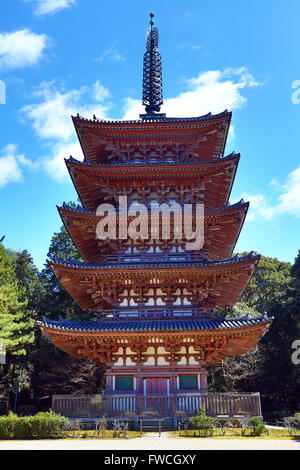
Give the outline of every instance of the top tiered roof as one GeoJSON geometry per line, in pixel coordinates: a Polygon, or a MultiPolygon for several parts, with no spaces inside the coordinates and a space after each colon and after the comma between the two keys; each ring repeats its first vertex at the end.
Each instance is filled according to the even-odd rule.
{"type": "Polygon", "coordinates": [[[80,116],[72,117],[75,128],[86,160],[93,163],[104,163],[108,161],[119,153],[130,153],[136,148],[142,148],[146,152],[152,148],[170,144],[181,146],[188,153],[192,154],[196,160],[205,161],[217,158],[224,155],[225,146],[230,124],[232,113],[225,110],[224,112],[214,115],[210,113],[202,116],[191,118],[163,118],[159,117],[145,120],[117,121],[110,121],[94,119],[87,119],[80,116]]]}

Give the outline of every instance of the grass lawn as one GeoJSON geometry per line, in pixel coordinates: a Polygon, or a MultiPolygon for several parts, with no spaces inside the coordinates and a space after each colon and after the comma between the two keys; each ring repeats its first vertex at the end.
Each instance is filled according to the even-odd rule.
{"type": "Polygon", "coordinates": [[[268,428],[268,433],[261,436],[252,436],[250,428],[244,431],[245,435],[242,435],[243,431],[241,428],[234,428],[226,429],[226,434],[223,436],[219,428],[213,428],[213,434],[205,436],[203,433],[201,436],[201,431],[197,430],[182,430],[180,436],[178,431],[172,431],[171,433],[174,438],[178,438],[182,439],[187,438],[201,438],[227,439],[267,439],[271,440],[274,439],[285,439],[289,440],[300,439],[300,430],[291,432],[287,429],[273,429],[268,428]]]}
{"type": "MultiPolygon", "coordinates": [[[[179,435],[179,431],[169,431],[169,437],[182,439],[189,438],[199,438],[228,439],[265,439],[270,440],[274,439],[291,440],[300,439],[300,431],[293,431],[292,436],[287,429],[268,429],[268,433],[261,436],[252,436],[250,428],[245,431],[246,435],[242,435],[243,430],[239,428],[230,429],[226,429],[226,436],[221,435],[220,429],[214,428],[213,435],[204,436],[200,434],[199,430],[193,430],[181,431],[181,435],[179,435]]],[[[107,430],[102,434],[94,430],[88,430],[84,431],[79,431],[69,432],[67,439],[132,439],[140,437],[140,431],[128,431],[127,436],[122,433],[119,437],[114,437],[114,430],[107,430]]],[[[157,435],[158,431],[153,432],[153,434],[157,435]]],[[[147,434],[152,434],[151,432],[147,432],[147,434]]]]}
{"type": "Polygon", "coordinates": [[[97,439],[131,439],[135,438],[140,437],[140,432],[138,431],[128,431],[126,436],[124,433],[121,433],[119,437],[114,436],[114,431],[112,430],[99,431],[93,430],[81,430],[79,431],[71,431],[67,433],[69,435],[65,438],[68,439],[92,439],[90,438],[97,439]]]}

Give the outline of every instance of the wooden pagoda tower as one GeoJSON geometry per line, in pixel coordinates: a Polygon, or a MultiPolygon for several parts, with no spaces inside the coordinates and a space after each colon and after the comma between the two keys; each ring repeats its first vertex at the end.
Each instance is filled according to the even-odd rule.
{"type": "Polygon", "coordinates": [[[103,121],[95,117],[91,120],[77,115],[73,121],[85,158],[83,162],[70,157],[66,164],[82,205],[75,207],[64,204],[58,209],[64,224],[85,262],[57,259],[48,261],[56,277],[81,308],[92,311],[92,321],[53,320],[46,318],[40,323],[43,333],[56,346],[76,357],[94,361],[97,365],[106,367],[106,397],[128,396],[132,398],[152,396],[177,397],[207,393],[207,369],[210,364],[220,364],[225,357],[243,355],[265,334],[272,320],[265,317],[219,318],[214,315],[219,308],[234,306],[248,283],[259,261],[260,256],[253,252],[241,257],[232,254],[248,210],[248,203],[242,200],[232,205],[228,202],[240,157],[236,152],[224,157],[224,151],[231,119],[231,112],[225,111],[219,114],[185,118],[167,117],[159,111],[163,101],[162,88],[161,58],[158,49],[158,32],[151,20],[147,38],[147,50],[144,57],[143,102],[147,110],[139,119],[130,121],[103,121]],[[169,204],[204,203],[204,244],[201,250],[185,251],[186,240],[155,238],[138,239],[122,238],[100,240],[96,234],[96,228],[102,216],[97,214],[97,207],[104,203],[117,204],[119,196],[126,196],[129,204],[143,204],[150,208],[152,202],[169,204]]]}

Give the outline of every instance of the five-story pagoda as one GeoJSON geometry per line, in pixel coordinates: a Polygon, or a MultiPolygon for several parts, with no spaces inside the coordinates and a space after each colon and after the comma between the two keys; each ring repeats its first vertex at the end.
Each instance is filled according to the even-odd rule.
{"type": "Polygon", "coordinates": [[[250,280],[260,256],[254,253],[241,257],[232,255],[248,209],[248,204],[242,200],[232,205],[228,203],[240,156],[234,152],[224,157],[224,151],[231,118],[231,112],[187,118],[173,118],[159,112],[163,102],[161,60],[158,48],[158,31],[153,25],[153,13],[148,32],[143,75],[143,104],[147,111],[134,121],[107,121],[73,116],[74,125],[85,157],[83,162],[70,158],[66,164],[82,205],[75,208],[65,204],[58,208],[63,222],[85,262],[50,260],[50,266],[62,285],[82,308],[95,312],[93,321],[54,320],[45,318],[40,324],[44,334],[56,346],[75,357],[88,359],[106,367],[106,397],[129,396],[131,410],[135,409],[134,398],[151,396],[170,397],[193,396],[207,393],[207,367],[211,364],[220,364],[225,357],[245,354],[269,328],[270,320],[266,317],[222,319],[214,317],[219,308],[234,306],[250,280]],[[169,210],[173,203],[182,208],[186,204],[204,204],[204,244],[200,250],[186,250],[187,239],[175,237],[175,213],[169,210]],[[149,224],[140,229],[140,237],[130,237],[130,225],[135,224],[142,205],[148,209],[159,204],[161,211],[155,235],[149,224]],[[97,229],[108,213],[99,211],[99,207],[116,206],[116,235],[99,238],[97,229]],[[167,211],[170,219],[170,233],[167,239],[163,237],[162,221],[167,211]],[[119,199],[127,197],[128,212],[118,209],[119,199]]]}

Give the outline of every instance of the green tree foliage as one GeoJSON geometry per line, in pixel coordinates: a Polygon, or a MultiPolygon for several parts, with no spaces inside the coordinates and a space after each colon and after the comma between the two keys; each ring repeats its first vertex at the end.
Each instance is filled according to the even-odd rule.
{"type": "MultiPolygon", "coordinates": [[[[79,320],[86,320],[95,318],[93,312],[87,312],[81,309],[78,305],[66,291],[59,282],[48,264],[46,264],[42,272],[40,281],[45,285],[46,289],[42,298],[42,303],[41,307],[44,313],[44,315],[54,319],[60,315],[68,319],[79,320]]],[[[67,261],[71,259],[78,261],[83,261],[76,247],[64,226],[62,226],[59,232],[55,233],[52,237],[48,253],[48,259],[53,259],[58,258],[67,261]]]]}
{"type": "Polygon", "coordinates": [[[37,295],[37,291],[40,289],[39,274],[38,269],[34,266],[32,257],[27,250],[18,251],[7,249],[7,253],[11,261],[12,265],[19,288],[22,292],[24,298],[28,299],[29,309],[31,303],[33,303],[37,295]]]}
{"type": "Polygon", "coordinates": [[[291,264],[286,262],[280,262],[277,258],[273,258],[262,256],[258,265],[250,281],[240,300],[261,313],[265,312],[269,313],[270,308],[276,303],[280,303],[291,282],[291,264]]]}
{"type": "MultiPolygon", "coordinates": [[[[299,289],[300,281],[300,251],[298,255],[293,266],[288,273],[285,280],[282,280],[282,273],[280,273],[280,288],[278,285],[279,292],[275,292],[272,301],[271,296],[268,300],[268,314],[274,317],[273,323],[270,329],[261,342],[261,347],[263,359],[262,366],[262,374],[258,381],[257,385],[261,390],[263,395],[270,400],[274,406],[275,402],[280,410],[283,406],[294,410],[299,406],[300,388],[300,366],[292,363],[291,356],[293,351],[291,346],[294,340],[300,340],[300,293],[299,289]]],[[[271,278],[273,278],[273,271],[271,271],[271,278]]]]}
{"type": "Polygon", "coordinates": [[[14,386],[16,371],[21,368],[23,363],[28,361],[28,352],[34,340],[34,321],[31,316],[28,306],[28,300],[26,297],[26,288],[19,283],[14,267],[13,262],[2,244],[0,244],[0,341],[4,343],[6,348],[6,363],[2,368],[0,376],[0,396],[8,402],[10,388],[14,386]]]}
{"type": "Polygon", "coordinates": [[[221,314],[228,316],[242,316],[248,312],[252,315],[267,313],[268,317],[273,317],[273,322],[269,330],[256,347],[241,357],[225,359],[221,367],[211,366],[209,372],[210,376],[209,385],[211,391],[260,391],[264,405],[273,409],[287,407],[294,410],[299,402],[300,390],[300,368],[292,363],[291,358],[292,351],[291,345],[294,340],[300,338],[300,252],[297,257],[293,266],[289,263],[281,262],[276,258],[262,256],[259,264],[255,272],[243,294],[240,302],[230,309],[223,310],[221,314]]]}
{"type": "Polygon", "coordinates": [[[300,248],[298,251],[298,254],[295,260],[295,262],[292,268],[291,273],[291,274],[293,278],[293,285],[297,299],[299,299],[300,297],[300,248]]]}
{"type": "MultiPolygon", "coordinates": [[[[41,334],[38,327],[35,332],[35,345],[31,352],[31,362],[30,367],[31,387],[34,397],[52,396],[53,394],[74,393],[78,392],[87,393],[96,393],[103,388],[103,370],[98,368],[94,364],[82,359],[76,359],[50,344],[41,334]]],[[[36,305],[37,319],[41,319],[45,316],[56,320],[59,316],[74,320],[87,320],[94,319],[94,313],[82,310],[78,305],[61,285],[47,263],[39,276],[40,291],[36,298],[36,305]]],[[[51,259],[59,258],[66,260],[71,259],[83,261],[77,249],[64,226],[62,226],[59,232],[55,233],[52,238],[47,256],[51,259]]]]}
{"type": "Polygon", "coordinates": [[[25,355],[27,351],[27,347],[33,342],[33,329],[34,323],[27,306],[28,302],[25,296],[25,288],[19,285],[12,263],[2,243],[0,246],[0,340],[4,342],[10,355],[17,356],[25,355]]]}

